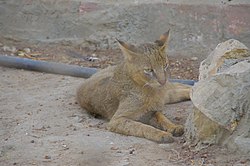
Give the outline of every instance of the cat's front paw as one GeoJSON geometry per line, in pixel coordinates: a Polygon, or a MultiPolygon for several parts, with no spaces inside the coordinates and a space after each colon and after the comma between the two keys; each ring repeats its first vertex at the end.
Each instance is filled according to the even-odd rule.
{"type": "Polygon", "coordinates": [[[183,135],[184,133],[184,127],[181,125],[176,125],[176,126],[169,130],[168,130],[174,137],[178,137],[183,135]]]}
{"type": "Polygon", "coordinates": [[[164,133],[161,133],[158,139],[158,142],[161,143],[173,143],[174,142],[174,138],[173,138],[171,133],[167,132],[162,132],[164,133]]]}

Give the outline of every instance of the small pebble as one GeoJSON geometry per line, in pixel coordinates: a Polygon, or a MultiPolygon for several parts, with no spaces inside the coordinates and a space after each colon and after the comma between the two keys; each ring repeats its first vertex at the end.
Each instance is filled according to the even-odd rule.
{"type": "Polygon", "coordinates": [[[111,150],[118,150],[120,148],[116,147],[111,147],[111,150]]]}
{"type": "Polygon", "coordinates": [[[32,140],[31,139],[31,143],[34,143],[36,141],[32,140]]]}
{"type": "Polygon", "coordinates": [[[249,160],[250,162],[250,159],[245,159],[240,161],[241,164],[246,164],[249,160]]]}
{"type": "Polygon", "coordinates": [[[67,145],[63,144],[62,147],[67,148],[67,145]]]}
{"type": "Polygon", "coordinates": [[[131,149],[129,152],[129,154],[134,154],[135,153],[135,149],[131,149]]]}
{"type": "Polygon", "coordinates": [[[47,159],[51,159],[51,156],[46,155],[44,158],[47,159]]]}
{"type": "Polygon", "coordinates": [[[1,47],[3,48],[3,51],[7,51],[13,53],[17,52],[16,46],[15,48],[14,46],[10,47],[5,45],[6,46],[1,47]]]}
{"type": "Polygon", "coordinates": [[[191,60],[194,61],[198,60],[198,58],[196,57],[192,57],[191,60]]]}
{"type": "Polygon", "coordinates": [[[23,49],[25,53],[30,53],[31,51],[31,49],[29,48],[25,48],[23,49]]]}

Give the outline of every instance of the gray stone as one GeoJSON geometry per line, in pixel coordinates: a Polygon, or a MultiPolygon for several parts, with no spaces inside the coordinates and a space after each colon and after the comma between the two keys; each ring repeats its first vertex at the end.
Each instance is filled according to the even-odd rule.
{"type": "Polygon", "coordinates": [[[30,53],[31,51],[31,49],[29,48],[25,48],[23,49],[25,53],[30,53]]]}
{"type": "Polygon", "coordinates": [[[209,55],[206,59],[202,61],[200,66],[199,73],[199,80],[203,80],[212,75],[223,72],[224,70],[240,61],[242,61],[249,57],[249,54],[248,49],[245,45],[238,41],[233,39],[231,39],[219,44],[218,44],[216,48],[209,55]]]}
{"type": "Polygon", "coordinates": [[[232,126],[235,121],[240,121],[240,119],[246,111],[250,110],[250,61],[242,61],[231,67],[227,70],[221,73],[216,74],[204,80],[199,81],[193,88],[191,97],[194,105],[196,107],[204,113],[208,117],[212,120],[215,121],[224,127],[228,129],[233,131],[234,127],[232,126]]]}
{"type": "Polygon", "coordinates": [[[219,44],[213,52],[209,55],[207,59],[202,62],[200,68],[200,81],[192,88],[191,99],[194,105],[193,113],[189,117],[186,124],[186,137],[190,142],[194,142],[198,145],[205,144],[222,144],[227,146],[231,149],[246,153],[250,153],[250,115],[250,62],[248,49],[241,42],[234,40],[229,40],[220,44],[219,44]]]}
{"type": "Polygon", "coordinates": [[[191,57],[191,60],[194,61],[198,60],[198,57],[191,57]]]}
{"type": "Polygon", "coordinates": [[[16,47],[13,46],[11,47],[5,45],[2,47],[3,51],[7,52],[16,53],[17,50],[16,47]]]}

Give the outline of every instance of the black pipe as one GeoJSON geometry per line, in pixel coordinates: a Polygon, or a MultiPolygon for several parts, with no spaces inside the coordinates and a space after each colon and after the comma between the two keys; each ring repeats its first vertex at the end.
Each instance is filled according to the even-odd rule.
{"type": "Polygon", "coordinates": [[[193,86],[197,81],[192,80],[188,80],[176,79],[169,79],[170,82],[175,82],[183,84],[185,84],[193,86]]]}
{"type": "Polygon", "coordinates": [[[97,69],[93,68],[82,67],[74,65],[71,65],[53,62],[41,61],[33,60],[25,58],[22,58],[10,56],[4,56],[0,55],[0,65],[7,67],[11,67],[13,68],[30,70],[42,72],[52,73],[56,74],[67,75],[77,77],[89,78],[92,75],[97,72],[97,69]]]}
{"type": "MultiPolygon", "coordinates": [[[[33,60],[25,58],[21,58],[12,56],[6,56],[0,55],[0,65],[13,68],[31,70],[35,71],[51,73],[56,74],[67,75],[77,77],[88,78],[98,71],[98,69],[94,68],[81,67],[76,65],[71,65],[53,62],[41,61],[33,60]]],[[[170,82],[176,82],[193,86],[195,82],[194,80],[187,80],[173,79],[169,79],[170,82]]]]}

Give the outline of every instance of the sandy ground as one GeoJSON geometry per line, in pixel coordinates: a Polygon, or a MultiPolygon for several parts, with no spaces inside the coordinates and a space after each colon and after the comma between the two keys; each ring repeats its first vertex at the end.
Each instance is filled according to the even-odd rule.
{"type": "Polygon", "coordinates": [[[0,119],[0,140],[1,144],[0,151],[0,162],[2,166],[17,165],[90,165],[110,165],[114,166],[134,164],[135,165],[166,165],[169,161],[171,153],[171,145],[159,145],[153,142],[138,138],[128,136],[124,136],[109,132],[105,129],[106,121],[99,119],[95,119],[83,112],[75,100],[75,92],[80,83],[84,81],[83,79],[57,75],[46,74],[19,70],[4,68],[0,68],[1,78],[0,119]]]}
{"type": "MultiPolygon", "coordinates": [[[[9,38],[5,38],[0,36],[0,55],[17,56],[23,58],[29,58],[35,60],[51,61],[86,67],[101,68],[105,68],[111,65],[117,64],[123,60],[123,56],[121,50],[117,49],[97,50],[91,50],[87,48],[84,48],[80,45],[76,45],[72,43],[67,41],[58,43],[45,43],[37,42],[37,43],[9,38]],[[24,51],[28,48],[28,52],[24,51]]],[[[200,62],[203,60],[202,58],[193,56],[194,57],[183,56],[175,54],[167,53],[169,54],[171,79],[172,78],[187,79],[198,80],[198,71],[200,62]]]]}
{"type": "MultiPolygon", "coordinates": [[[[66,76],[41,73],[0,67],[0,166],[9,166],[13,165],[24,166],[34,165],[43,166],[107,166],[184,166],[188,165],[201,166],[236,166],[245,166],[250,165],[250,157],[241,155],[228,151],[224,148],[214,145],[202,150],[197,151],[194,147],[186,146],[184,137],[177,138],[174,144],[158,144],[145,139],[129,136],[125,136],[110,132],[106,130],[107,121],[100,119],[96,119],[88,114],[80,108],[75,99],[75,93],[77,88],[85,79],[66,76]]],[[[1,38],[0,54],[7,55],[16,56],[38,60],[45,60],[70,64],[92,67],[102,68],[119,63],[122,58],[120,50],[90,51],[77,46],[72,46],[71,43],[49,44],[33,43],[1,38]],[[27,54],[23,55],[25,48],[31,49],[27,54]],[[98,58],[93,61],[88,58],[98,58]]],[[[197,79],[199,64],[202,59],[195,57],[186,57],[175,55],[170,55],[170,70],[172,78],[191,79],[197,79]]],[[[186,119],[192,108],[192,103],[190,101],[166,106],[164,113],[174,121],[180,124],[184,124],[186,119]]]]}
{"type": "MultiPolygon", "coordinates": [[[[118,166],[136,166],[145,165],[149,166],[182,165],[249,165],[249,158],[246,156],[242,156],[227,152],[227,150],[217,146],[213,146],[209,149],[197,152],[189,148],[183,146],[184,141],[182,137],[177,139],[175,143],[171,144],[158,144],[145,139],[121,135],[110,132],[105,129],[107,122],[101,119],[96,119],[85,113],[75,101],[75,91],[84,79],[58,75],[46,74],[0,67],[0,106],[0,166],[18,165],[23,166],[35,165],[82,166],[97,166],[101,165],[118,166]]],[[[191,102],[183,102],[183,103],[166,106],[165,114],[168,114],[172,119],[178,123],[184,123],[186,118],[192,107],[191,102]]]]}

